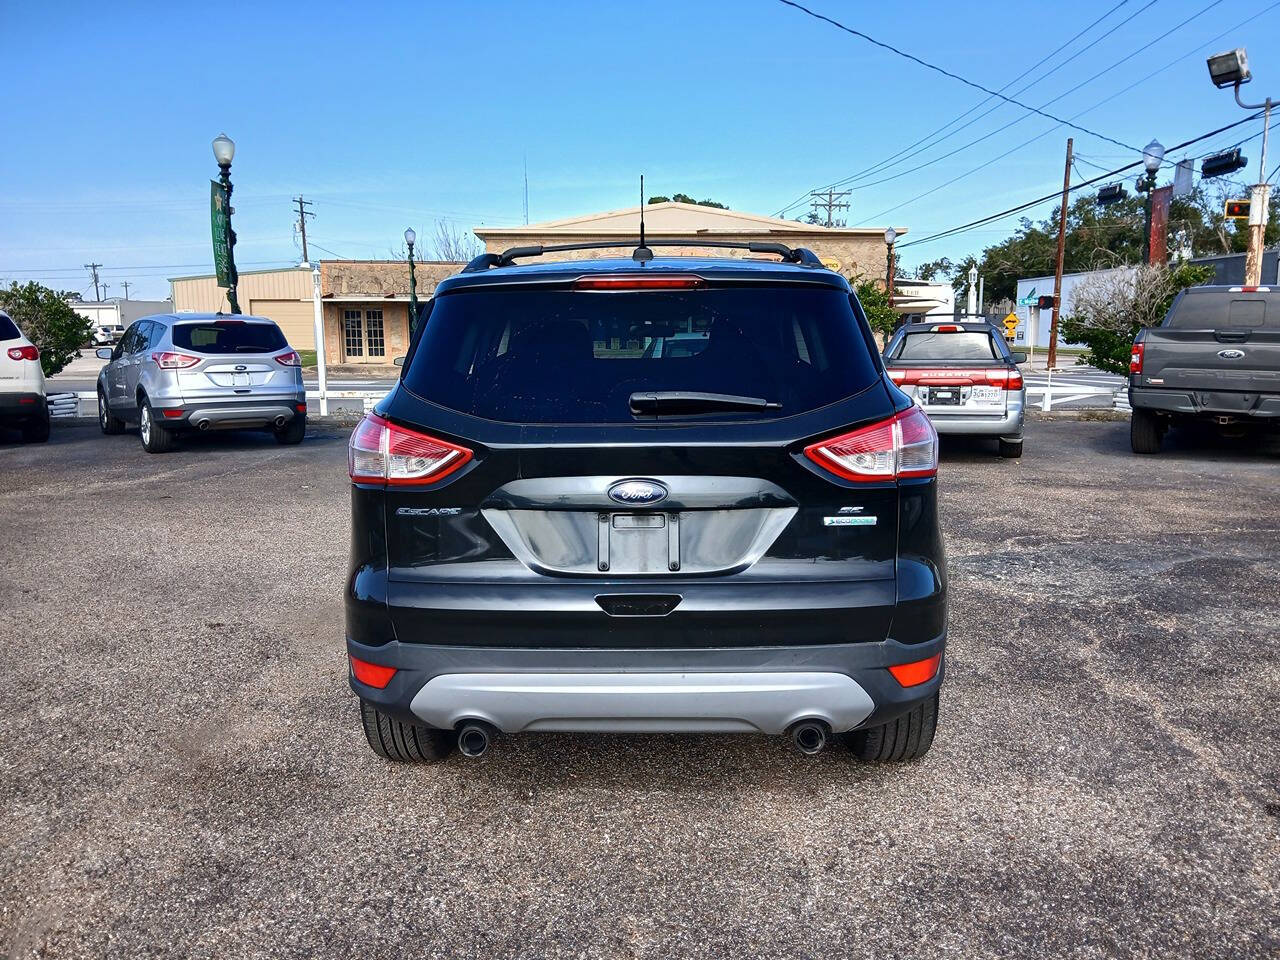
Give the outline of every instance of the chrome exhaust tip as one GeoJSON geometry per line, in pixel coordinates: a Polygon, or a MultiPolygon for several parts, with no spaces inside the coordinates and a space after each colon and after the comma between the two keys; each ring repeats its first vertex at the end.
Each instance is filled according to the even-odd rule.
{"type": "Polygon", "coordinates": [[[458,747],[463,756],[471,758],[477,758],[483,755],[488,749],[493,736],[493,732],[489,725],[478,721],[471,721],[463,724],[458,731],[458,747]]]}
{"type": "Polygon", "coordinates": [[[790,733],[794,744],[801,753],[807,755],[814,755],[820,752],[825,748],[830,734],[825,723],[818,721],[800,721],[792,726],[790,733]]]}
{"type": "Polygon", "coordinates": [[[199,421],[197,425],[198,429],[202,431],[207,431],[210,427],[210,422],[207,418],[199,421]]]}
{"type": "Polygon", "coordinates": [[[277,428],[283,428],[287,422],[285,416],[281,415],[276,417],[274,423],[277,428]]]}

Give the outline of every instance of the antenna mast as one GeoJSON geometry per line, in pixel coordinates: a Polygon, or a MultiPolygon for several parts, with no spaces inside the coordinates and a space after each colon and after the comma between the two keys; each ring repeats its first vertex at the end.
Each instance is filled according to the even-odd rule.
{"type": "Polygon", "coordinates": [[[640,206],[639,210],[640,222],[639,245],[633,253],[633,260],[642,263],[653,260],[653,251],[646,246],[645,235],[644,212],[645,201],[644,196],[644,177],[641,173],[640,180],[640,206]]]}

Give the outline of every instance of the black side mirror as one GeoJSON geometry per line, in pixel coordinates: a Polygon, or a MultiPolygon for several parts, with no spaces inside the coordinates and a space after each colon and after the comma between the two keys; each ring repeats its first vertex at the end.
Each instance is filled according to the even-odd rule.
{"type": "Polygon", "coordinates": [[[1027,362],[1029,356],[1024,352],[1011,352],[1011,358],[1015,364],[1022,364],[1027,362]]]}

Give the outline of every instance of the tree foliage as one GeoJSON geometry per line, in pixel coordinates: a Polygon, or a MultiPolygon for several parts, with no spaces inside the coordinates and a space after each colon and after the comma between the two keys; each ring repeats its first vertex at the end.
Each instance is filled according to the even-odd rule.
{"type": "Polygon", "coordinates": [[[79,356],[79,348],[90,339],[92,331],[89,319],[78,314],[67,304],[66,295],[34,282],[21,285],[13,281],[8,289],[0,289],[0,308],[10,316],[24,333],[40,349],[40,360],[45,376],[51,376],[63,370],[71,360],[79,356]]]}
{"type": "Polygon", "coordinates": [[[714,208],[728,210],[728,206],[710,199],[696,200],[692,196],[681,193],[677,193],[670,197],[661,195],[650,196],[647,203],[652,204],[668,202],[677,202],[714,208]]]}
{"type": "Polygon", "coordinates": [[[880,280],[863,277],[857,277],[854,282],[854,289],[872,330],[887,339],[893,334],[898,322],[898,315],[889,304],[887,291],[880,280]]]}
{"type": "Polygon", "coordinates": [[[1100,274],[1084,279],[1074,287],[1070,304],[1070,315],[1061,317],[1059,328],[1067,342],[1083,343],[1090,349],[1077,361],[1116,373],[1127,374],[1133,340],[1139,329],[1160,323],[1178,293],[1188,287],[1212,281],[1215,273],[1211,267],[1182,264],[1171,268],[1163,265],[1142,266],[1100,274]]]}

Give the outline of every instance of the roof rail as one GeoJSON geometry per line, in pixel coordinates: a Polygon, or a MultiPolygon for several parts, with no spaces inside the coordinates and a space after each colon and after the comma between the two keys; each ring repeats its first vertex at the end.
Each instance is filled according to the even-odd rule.
{"type": "MultiPolygon", "coordinates": [[[[769,253],[777,255],[787,262],[809,267],[821,267],[822,263],[812,251],[804,247],[792,248],[780,242],[760,241],[743,242],[706,240],[682,238],[646,239],[646,247],[663,246],[745,249],[753,253],[769,253]]],[[[635,247],[634,241],[591,241],[587,242],[547,245],[534,245],[509,248],[500,254],[484,253],[471,260],[464,269],[463,273],[483,272],[492,267],[502,267],[511,265],[518,259],[541,256],[546,253],[580,250],[634,247],[637,253],[643,248],[635,247]]]]}

